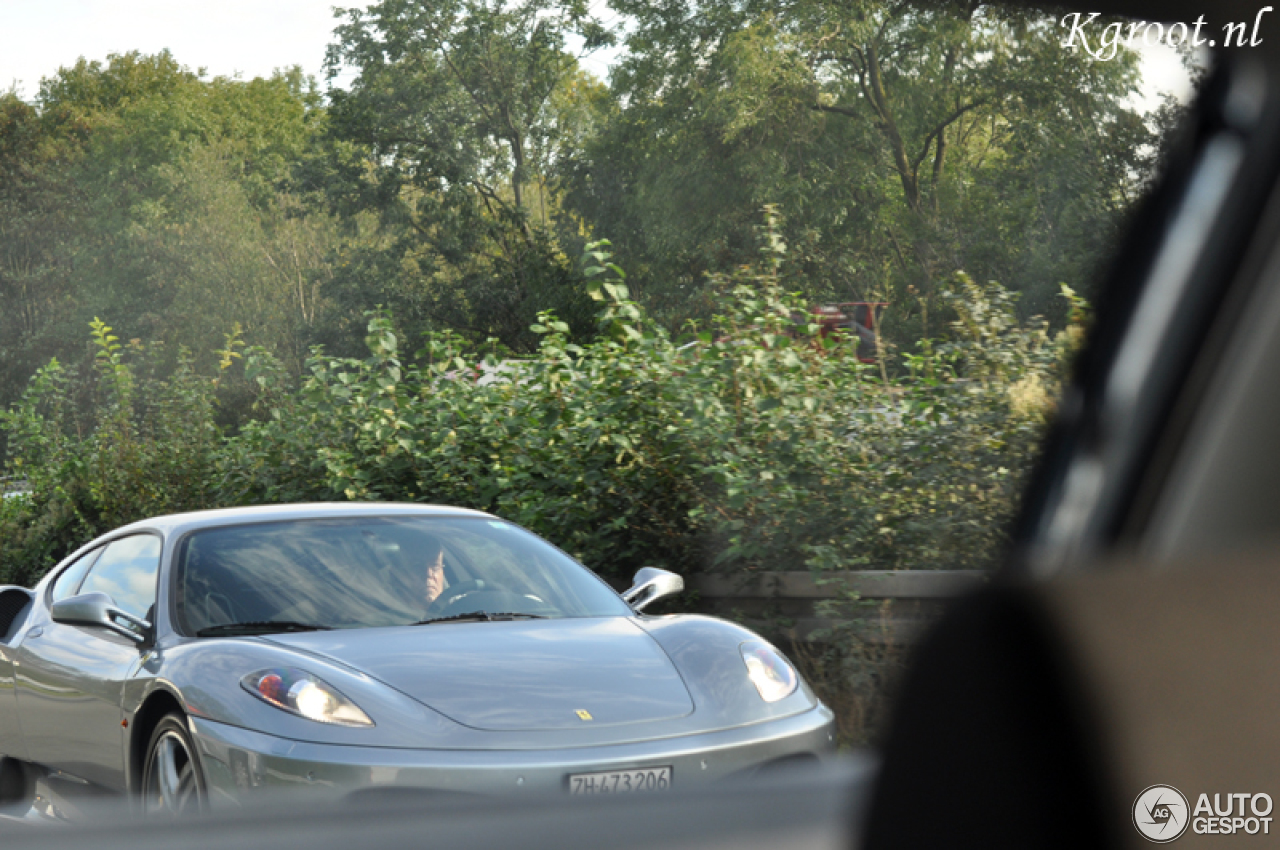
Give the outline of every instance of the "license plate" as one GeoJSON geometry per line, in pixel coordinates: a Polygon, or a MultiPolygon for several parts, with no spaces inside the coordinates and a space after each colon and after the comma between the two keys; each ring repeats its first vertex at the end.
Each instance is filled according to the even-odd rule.
{"type": "Polygon", "coordinates": [[[672,769],[669,765],[651,768],[611,771],[568,775],[570,795],[610,794],[631,793],[668,790],[671,786],[672,769]]]}

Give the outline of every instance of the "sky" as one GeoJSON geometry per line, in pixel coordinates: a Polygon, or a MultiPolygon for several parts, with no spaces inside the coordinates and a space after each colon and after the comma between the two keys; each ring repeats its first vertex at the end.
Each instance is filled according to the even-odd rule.
{"type": "MultiPolygon", "coordinates": [[[[210,76],[268,77],[274,69],[298,65],[323,83],[323,61],[335,25],[332,0],[79,0],[0,0],[0,92],[16,85],[23,99],[33,100],[41,78],[55,74],[60,67],[73,65],[79,57],[102,61],[110,54],[133,50],[153,54],[167,47],[179,63],[194,70],[204,68],[210,76]]],[[[1172,91],[1186,97],[1187,78],[1172,51],[1158,46],[1147,50],[1143,73],[1151,82],[1137,102],[1145,106],[1159,105],[1157,91],[1172,91]]],[[[610,55],[594,55],[583,64],[594,73],[605,78],[610,55]]],[[[367,0],[348,0],[345,6],[365,6],[367,0]]]]}
{"type": "Polygon", "coordinates": [[[322,78],[325,52],[334,25],[333,0],[73,0],[0,0],[0,90],[17,82],[22,98],[30,100],[36,94],[40,79],[55,74],[59,67],[73,65],[81,55],[91,60],[105,60],[108,54],[135,50],[150,54],[168,48],[178,62],[192,69],[206,68],[211,76],[269,76],[274,69],[300,64],[306,73],[322,78]]]}

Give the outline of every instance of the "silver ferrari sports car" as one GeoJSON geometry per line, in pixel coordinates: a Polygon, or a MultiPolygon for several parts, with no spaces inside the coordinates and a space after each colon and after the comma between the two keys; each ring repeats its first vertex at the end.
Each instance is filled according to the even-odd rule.
{"type": "Polygon", "coordinates": [[[622,596],[555,546],[493,515],[456,508],[390,504],[318,504],[219,510],[154,518],[116,530],[75,551],[34,588],[0,587],[0,788],[30,790],[42,776],[132,795],[145,812],[210,808],[243,799],[265,787],[292,787],[341,798],[385,792],[590,794],[668,791],[756,771],[776,764],[822,758],[833,750],[833,717],[776,649],[749,630],[718,619],[692,615],[647,616],[640,610],[683,586],[673,573],[646,567],[622,596]]]}

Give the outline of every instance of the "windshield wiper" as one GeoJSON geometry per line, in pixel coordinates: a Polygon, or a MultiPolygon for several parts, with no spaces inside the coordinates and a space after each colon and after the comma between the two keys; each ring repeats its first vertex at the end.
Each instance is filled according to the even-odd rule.
{"type": "Polygon", "coordinates": [[[460,622],[473,621],[477,622],[506,621],[521,619],[547,619],[545,615],[515,612],[498,612],[476,611],[441,617],[424,619],[410,625],[423,625],[447,622],[460,622]]]}
{"type": "Polygon", "coordinates": [[[221,624],[201,629],[196,632],[197,637],[207,637],[221,635],[251,635],[281,632],[297,632],[327,630],[332,630],[330,626],[291,621],[257,621],[249,622],[221,624]]]}

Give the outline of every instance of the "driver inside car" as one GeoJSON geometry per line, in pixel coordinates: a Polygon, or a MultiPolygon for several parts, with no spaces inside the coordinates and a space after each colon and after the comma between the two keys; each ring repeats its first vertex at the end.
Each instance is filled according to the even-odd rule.
{"type": "Polygon", "coordinates": [[[428,608],[437,600],[446,587],[443,546],[437,542],[433,542],[427,548],[428,556],[426,562],[425,597],[428,608]]]}

